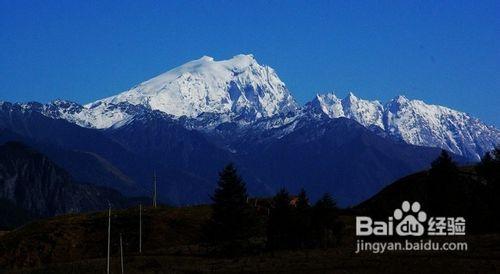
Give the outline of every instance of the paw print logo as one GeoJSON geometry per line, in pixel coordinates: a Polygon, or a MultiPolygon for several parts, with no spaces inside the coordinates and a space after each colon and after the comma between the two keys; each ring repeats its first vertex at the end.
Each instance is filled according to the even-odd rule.
{"type": "Polygon", "coordinates": [[[427,214],[421,210],[420,202],[413,202],[411,205],[409,201],[404,201],[401,206],[401,209],[397,208],[394,212],[394,219],[399,221],[399,223],[396,227],[396,233],[401,236],[420,236],[424,234],[425,227],[421,224],[427,220],[427,214]]]}

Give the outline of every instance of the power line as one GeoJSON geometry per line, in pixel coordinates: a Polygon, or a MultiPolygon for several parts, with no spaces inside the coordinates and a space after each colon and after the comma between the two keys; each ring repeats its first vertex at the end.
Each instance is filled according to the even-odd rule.
{"type": "Polygon", "coordinates": [[[156,170],[154,170],[153,181],[153,193],[152,202],[153,208],[156,208],[157,206],[157,181],[156,170]]]}
{"type": "Polygon", "coordinates": [[[122,234],[121,232],[120,235],[120,250],[121,266],[121,274],[124,274],[124,266],[123,251],[122,234]]]}
{"type": "Polygon", "coordinates": [[[108,231],[107,248],[107,274],[111,273],[110,272],[110,241],[111,223],[111,203],[110,205],[108,201],[109,208],[108,209],[108,231]]]}
{"type": "Polygon", "coordinates": [[[142,204],[139,204],[139,235],[139,253],[142,253],[142,204]]]}

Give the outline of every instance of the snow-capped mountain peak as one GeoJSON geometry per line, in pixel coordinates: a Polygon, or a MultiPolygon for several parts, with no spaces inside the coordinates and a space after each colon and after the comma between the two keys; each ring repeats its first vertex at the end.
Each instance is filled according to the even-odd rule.
{"type": "Polygon", "coordinates": [[[383,126],[382,119],[383,106],[377,101],[370,101],[357,98],[351,91],[347,97],[342,100],[342,104],[346,117],[353,119],[365,126],[374,125],[381,127],[383,126]]]}
{"type": "Polygon", "coordinates": [[[125,102],[135,105],[142,105],[153,110],[158,110],[178,117],[183,116],[194,118],[204,113],[224,114],[230,116],[249,115],[254,119],[271,116],[283,112],[291,111],[297,108],[295,101],[283,83],[272,68],[258,64],[253,55],[238,55],[228,60],[216,61],[212,57],[204,56],[199,59],[189,62],[144,82],[129,90],[114,96],[84,106],[90,109],[103,104],[107,105],[125,102]]]}
{"type": "Polygon", "coordinates": [[[310,107],[318,107],[331,118],[345,117],[353,119],[365,126],[375,125],[383,128],[382,116],[383,112],[383,106],[377,101],[371,101],[360,99],[351,92],[343,99],[339,99],[334,93],[329,93],[316,96],[310,104],[310,107]]]}
{"type": "Polygon", "coordinates": [[[393,101],[401,104],[406,103],[410,101],[406,96],[403,95],[399,95],[395,97],[390,101],[393,101]]]}
{"type": "Polygon", "coordinates": [[[309,108],[310,107],[319,109],[331,118],[345,117],[341,100],[333,92],[331,93],[321,94],[317,94],[311,102],[307,104],[309,108]]]}
{"type": "Polygon", "coordinates": [[[348,94],[345,99],[346,99],[346,101],[354,102],[358,101],[358,97],[355,96],[353,92],[348,92],[348,94]]]}
{"type": "Polygon", "coordinates": [[[485,152],[490,150],[500,143],[500,131],[492,126],[488,126],[468,114],[442,106],[427,104],[420,100],[411,100],[402,95],[397,96],[383,105],[376,101],[370,101],[357,98],[354,94],[350,93],[341,101],[333,94],[317,95],[307,106],[318,109],[331,118],[345,117],[353,119],[368,128],[376,126],[384,131],[389,135],[415,145],[439,147],[473,159],[479,159],[485,152]]]}

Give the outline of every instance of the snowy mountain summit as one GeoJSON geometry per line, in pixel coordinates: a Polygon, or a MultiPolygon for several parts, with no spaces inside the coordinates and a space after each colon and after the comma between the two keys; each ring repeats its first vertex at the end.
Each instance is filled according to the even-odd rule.
{"type": "Polygon", "coordinates": [[[355,120],[366,127],[373,125],[379,126],[381,128],[385,127],[383,126],[382,118],[384,107],[377,101],[370,101],[357,98],[351,91],[345,99],[338,99],[334,93],[319,94],[310,102],[306,104],[306,107],[311,108],[315,108],[320,110],[331,118],[345,117],[355,120]]]}
{"type": "Polygon", "coordinates": [[[383,105],[378,101],[361,100],[351,93],[344,99],[337,98],[335,94],[329,93],[316,96],[306,107],[322,112],[331,118],[345,117],[352,119],[369,128],[375,126],[382,130],[387,134],[411,144],[424,146],[439,147],[469,158],[477,160],[496,145],[500,144],[500,130],[485,124],[466,113],[461,112],[442,106],[427,104],[420,100],[412,100],[400,95],[383,105]]]}
{"type": "Polygon", "coordinates": [[[127,91],[111,97],[103,99],[85,106],[89,110],[105,110],[110,105],[115,105],[119,103],[126,103],[134,105],[140,105],[153,110],[158,110],[176,117],[186,116],[190,118],[195,118],[201,114],[208,113],[225,115],[230,118],[242,117],[251,121],[263,117],[268,117],[281,112],[292,111],[298,107],[292,96],[272,68],[258,64],[252,55],[236,55],[232,59],[221,61],[216,61],[211,57],[205,56],[197,60],[192,61],[173,69],[140,84],[127,91]]]}

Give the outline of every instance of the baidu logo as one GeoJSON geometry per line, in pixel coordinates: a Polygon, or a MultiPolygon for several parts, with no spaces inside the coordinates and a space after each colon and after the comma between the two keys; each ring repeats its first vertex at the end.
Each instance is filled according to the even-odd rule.
{"type": "Polygon", "coordinates": [[[419,202],[415,201],[411,203],[408,201],[403,201],[400,207],[394,210],[393,214],[387,218],[387,221],[374,221],[371,217],[363,216],[356,217],[356,236],[390,236],[394,235],[403,236],[422,236],[425,234],[432,236],[449,235],[465,235],[465,219],[462,217],[429,217],[419,202]]]}
{"type": "Polygon", "coordinates": [[[409,201],[404,201],[401,206],[401,209],[396,209],[393,214],[395,220],[400,220],[399,224],[396,227],[396,231],[397,235],[404,236],[423,236],[425,229],[423,224],[427,219],[427,214],[421,210],[420,202],[414,202],[410,205],[409,201]]]}

